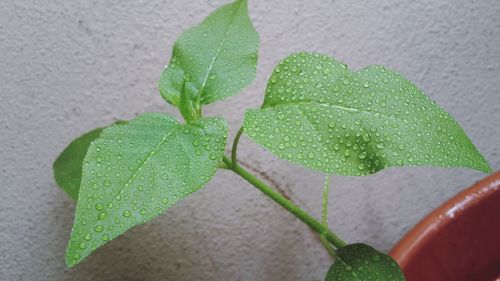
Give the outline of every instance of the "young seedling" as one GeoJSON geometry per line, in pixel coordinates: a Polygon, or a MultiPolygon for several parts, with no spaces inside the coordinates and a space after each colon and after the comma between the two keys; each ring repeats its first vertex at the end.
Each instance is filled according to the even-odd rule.
{"type": "Polygon", "coordinates": [[[249,18],[246,0],[237,0],[218,9],[197,26],[186,31],[175,43],[170,63],[161,75],[159,86],[161,96],[170,104],[178,108],[185,122],[181,123],[173,117],[157,113],[145,113],[130,121],[122,121],[87,133],[72,142],[54,162],[54,172],[57,183],[77,203],[75,219],[66,254],[66,265],[73,267],[98,248],[133,227],[153,219],[175,203],[204,186],[220,167],[232,171],[260,190],[317,232],[325,247],[335,259],[324,280],[404,280],[404,276],[396,263],[388,256],[364,244],[347,244],[328,228],[326,216],[329,175],[362,176],[372,174],[389,167],[413,166],[467,167],[488,173],[492,170],[454,119],[402,75],[382,66],[374,65],[353,72],[344,64],[326,55],[304,52],[293,54],[282,60],[270,75],[262,108],[246,110],[243,123],[234,140],[230,157],[224,155],[229,128],[223,118],[202,116],[202,106],[236,94],[253,81],[256,72],[259,38],[249,18]],[[278,157],[327,175],[323,195],[322,221],[317,220],[239,165],[237,155],[238,141],[243,133],[278,157]]]}

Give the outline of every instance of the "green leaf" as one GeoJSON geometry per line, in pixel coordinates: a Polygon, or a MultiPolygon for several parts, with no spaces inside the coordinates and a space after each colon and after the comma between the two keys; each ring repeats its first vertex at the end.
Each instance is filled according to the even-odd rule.
{"type": "Polygon", "coordinates": [[[53,170],[55,179],[58,186],[64,190],[73,200],[77,201],[80,186],[82,171],[83,160],[92,141],[99,137],[103,129],[104,128],[97,128],[87,133],[72,141],[61,153],[55,161],[53,165],[53,170]]]}
{"type": "MultiPolygon", "coordinates": [[[[98,128],[84,134],[70,143],[61,153],[55,161],[53,165],[53,171],[56,182],[73,200],[77,201],[81,180],[83,161],[89,147],[92,141],[99,137],[103,129],[104,128],[98,128]]],[[[125,124],[125,121],[117,121],[116,124],[125,124]]]]}
{"type": "Polygon", "coordinates": [[[173,53],[170,63],[161,76],[159,83],[160,92],[165,101],[179,107],[181,93],[184,83],[187,83],[185,89],[196,104],[195,108],[201,104],[208,104],[233,95],[252,82],[255,76],[258,52],[258,34],[255,30],[250,19],[246,0],[239,0],[223,6],[210,15],[201,23],[182,34],[173,47],[173,53]]]}
{"type": "Polygon", "coordinates": [[[337,250],[337,260],[330,268],[324,281],[385,281],[389,280],[394,281],[404,281],[405,277],[396,262],[389,256],[379,252],[365,244],[354,244],[343,247],[337,250]]]}
{"type": "Polygon", "coordinates": [[[249,137],[269,150],[277,156],[303,166],[330,174],[355,176],[371,174],[386,168],[396,166],[421,166],[466,167],[490,173],[491,168],[451,116],[438,106],[411,82],[401,75],[381,66],[374,65],[353,73],[343,64],[323,55],[303,52],[286,57],[274,70],[268,84],[264,103],[261,109],[248,110],[245,115],[244,128],[249,137]]]}
{"type": "Polygon", "coordinates": [[[76,216],[66,254],[66,263],[71,267],[80,262],[94,250],[134,226],[150,220],[162,213],[177,201],[198,190],[211,179],[222,159],[227,136],[227,126],[224,120],[213,118],[202,118],[190,124],[180,125],[174,118],[149,112],[140,116],[124,125],[114,125],[103,130],[98,139],[91,143],[84,161],[80,193],[76,209],[76,216]]]}

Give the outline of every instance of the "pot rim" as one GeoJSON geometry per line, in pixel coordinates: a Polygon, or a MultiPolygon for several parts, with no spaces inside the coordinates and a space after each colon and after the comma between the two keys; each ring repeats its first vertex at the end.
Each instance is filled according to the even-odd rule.
{"type": "Polygon", "coordinates": [[[460,192],[456,195],[434,210],[423,219],[396,244],[389,253],[398,263],[403,270],[406,267],[418,251],[422,245],[433,239],[441,229],[447,226],[450,222],[459,217],[469,209],[474,206],[480,203],[495,192],[500,190],[500,171],[498,171],[477,182],[470,187],[460,192]]]}

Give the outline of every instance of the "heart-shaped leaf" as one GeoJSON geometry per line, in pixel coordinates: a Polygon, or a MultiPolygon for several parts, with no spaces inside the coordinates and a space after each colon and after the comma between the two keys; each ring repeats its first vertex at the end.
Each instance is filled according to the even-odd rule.
{"type": "MultiPolygon", "coordinates": [[[[98,128],[84,134],[71,142],[61,153],[56,160],[53,165],[54,176],[57,184],[74,200],[77,201],[81,180],[83,161],[91,142],[98,138],[104,128],[98,128]]],[[[117,121],[116,124],[125,124],[125,121],[117,121]]]]}
{"type": "Polygon", "coordinates": [[[91,143],[84,160],[82,178],[75,219],[66,254],[66,261],[69,267],[77,264],[94,250],[134,226],[148,221],[162,213],[177,201],[198,190],[211,179],[222,159],[227,136],[227,126],[225,121],[215,118],[202,118],[193,123],[181,125],[174,118],[158,114],[148,113],[140,116],[124,125],[114,125],[103,130],[98,138],[91,143]]]}
{"type": "Polygon", "coordinates": [[[185,82],[185,91],[189,92],[189,97],[199,104],[208,104],[226,97],[234,95],[251,82],[255,76],[257,60],[259,39],[250,19],[246,0],[237,0],[218,9],[209,16],[201,23],[182,34],[174,45],[172,57],[170,63],[161,76],[159,83],[160,93],[165,100],[174,105],[179,106],[181,93],[185,82]]]}
{"type": "Polygon", "coordinates": [[[466,167],[488,172],[491,170],[488,164],[452,117],[437,105],[412,83],[401,75],[381,66],[370,66],[360,71],[352,73],[345,65],[323,55],[303,52],[286,57],[274,70],[269,81],[264,102],[261,109],[248,110],[245,115],[244,128],[249,137],[266,148],[279,157],[309,168],[331,174],[356,176],[371,174],[388,167],[397,166],[421,166],[466,167]]]}
{"type": "Polygon", "coordinates": [[[379,252],[365,244],[352,244],[337,250],[337,257],[335,262],[330,268],[324,281],[404,281],[405,277],[396,262],[389,256],[379,252]]]}

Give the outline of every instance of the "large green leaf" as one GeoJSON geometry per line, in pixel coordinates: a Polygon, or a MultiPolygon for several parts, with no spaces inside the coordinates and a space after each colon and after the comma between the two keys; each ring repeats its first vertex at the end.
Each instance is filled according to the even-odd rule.
{"type": "Polygon", "coordinates": [[[303,52],[287,57],[275,68],[270,78],[266,92],[265,100],[261,109],[248,110],[245,115],[244,128],[249,137],[269,150],[279,157],[315,170],[342,175],[367,175],[391,166],[420,166],[467,167],[487,172],[491,170],[487,163],[452,117],[438,106],[411,82],[401,75],[381,66],[373,65],[352,74],[345,65],[323,55],[303,52]]]}
{"type": "Polygon", "coordinates": [[[222,159],[227,136],[227,126],[224,120],[213,118],[203,118],[193,123],[184,125],[180,124],[172,117],[151,113],[140,116],[124,125],[114,125],[103,130],[99,138],[92,142],[85,157],[79,197],[76,209],[76,216],[66,254],[66,262],[70,267],[75,265],[97,248],[134,226],[150,220],[163,212],[177,201],[198,190],[211,179],[222,159]]]}
{"type": "MultiPolygon", "coordinates": [[[[104,128],[98,128],[84,134],[71,142],[61,153],[56,160],[53,165],[54,176],[57,184],[74,200],[77,201],[81,180],[83,161],[89,147],[92,141],[99,137],[103,129],[104,128]]],[[[117,124],[125,124],[125,121],[118,121],[117,124]]]]}
{"type": "Polygon", "coordinates": [[[177,106],[180,104],[180,98],[184,83],[186,83],[185,91],[189,93],[190,98],[199,104],[208,104],[235,94],[250,83],[255,76],[258,52],[258,34],[255,30],[249,17],[246,0],[237,0],[218,9],[197,26],[188,30],[179,37],[174,46],[170,63],[161,76],[159,83],[160,93],[166,101],[177,106]]]}
{"type": "Polygon", "coordinates": [[[335,262],[328,271],[325,281],[404,281],[405,278],[396,262],[389,256],[379,252],[365,244],[352,244],[339,249],[337,252],[337,257],[335,262]]]}

